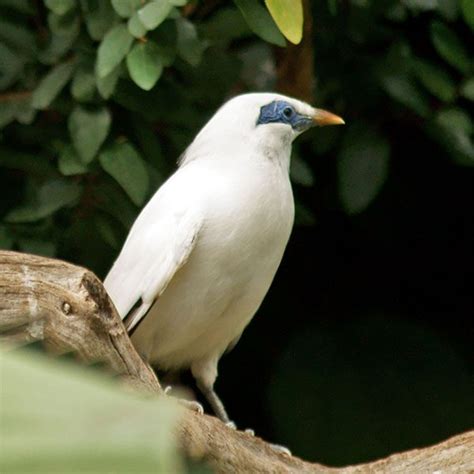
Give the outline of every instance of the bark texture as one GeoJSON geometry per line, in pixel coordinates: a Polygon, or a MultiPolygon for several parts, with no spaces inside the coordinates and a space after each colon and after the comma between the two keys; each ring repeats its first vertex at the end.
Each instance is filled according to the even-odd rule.
{"type": "MultiPolygon", "coordinates": [[[[138,390],[156,393],[159,397],[163,393],[157,378],[153,371],[140,357],[134,348],[116,311],[101,283],[95,275],[86,269],[61,261],[13,252],[0,251],[0,339],[2,343],[17,345],[41,341],[54,353],[74,352],[86,363],[102,362],[112,371],[122,376],[138,390]]],[[[432,447],[412,450],[370,463],[342,468],[331,468],[278,453],[267,443],[257,437],[231,429],[215,418],[186,410],[178,428],[180,442],[187,455],[194,459],[205,460],[219,473],[237,472],[242,473],[432,473],[463,473],[474,472],[474,431],[459,435],[432,447]]]]}

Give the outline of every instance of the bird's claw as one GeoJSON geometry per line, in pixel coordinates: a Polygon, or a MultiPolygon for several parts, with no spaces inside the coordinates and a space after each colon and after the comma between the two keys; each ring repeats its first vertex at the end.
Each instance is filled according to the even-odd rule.
{"type": "Polygon", "coordinates": [[[282,454],[286,456],[291,457],[292,455],[291,451],[286,447],[281,445],[271,443],[270,446],[274,451],[280,454],[282,454]]]}
{"type": "MultiPolygon", "coordinates": [[[[199,402],[185,399],[181,398],[176,398],[179,404],[199,414],[199,415],[203,415],[204,413],[204,408],[199,402]]],[[[166,396],[170,396],[170,392],[172,391],[172,386],[166,386],[164,389],[164,393],[166,396]]]]}
{"type": "Polygon", "coordinates": [[[177,399],[179,404],[199,414],[199,415],[203,415],[204,413],[204,409],[202,405],[198,402],[184,399],[177,399]]]}
{"type": "Polygon", "coordinates": [[[237,429],[236,425],[233,421],[229,421],[224,424],[229,428],[236,430],[237,429]]]}

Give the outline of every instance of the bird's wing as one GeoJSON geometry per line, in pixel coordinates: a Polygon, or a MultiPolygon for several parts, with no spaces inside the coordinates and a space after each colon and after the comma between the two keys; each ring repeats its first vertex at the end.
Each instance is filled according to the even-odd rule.
{"type": "Polygon", "coordinates": [[[105,280],[104,285],[112,299],[122,319],[126,319],[127,330],[131,331],[146,314],[156,299],[163,293],[177,271],[185,264],[195,245],[202,223],[201,215],[193,205],[185,205],[174,200],[155,196],[142,212],[133,226],[121,252],[105,280]]]}

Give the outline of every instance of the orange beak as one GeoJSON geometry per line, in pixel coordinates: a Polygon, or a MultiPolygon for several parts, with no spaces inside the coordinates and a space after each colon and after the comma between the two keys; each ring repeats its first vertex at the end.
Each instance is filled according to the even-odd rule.
{"type": "Polygon", "coordinates": [[[320,109],[314,109],[314,113],[312,117],[313,124],[317,126],[338,125],[345,124],[345,121],[340,117],[330,112],[320,109]]]}

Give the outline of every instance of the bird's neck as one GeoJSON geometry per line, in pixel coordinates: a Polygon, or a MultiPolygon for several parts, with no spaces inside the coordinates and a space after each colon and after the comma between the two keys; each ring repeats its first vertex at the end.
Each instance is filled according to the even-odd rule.
{"type": "Polygon", "coordinates": [[[195,159],[217,161],[222,164],[227,163],[231,163],[237,166],[259,165],[271,163],[278,166],[284,173],[288,173],[290,164],[291,146],[291,138],[286,139],[278,136],[268,135],[244,134],[236,137],[235,132],[229,135],[221,134],[217,140],[216,137],[200,136],[195,140],[184,154],[181,163],[181,167],[195,159]]]}
{"type": "Polygon", "coordinates": [[[261,138],[255,145],[255,146],[259,153],[263,158],[272,162],[281,167],[285,172],[289,172],[291,151],[291,139],[279,136],[270,135],[261,138]]]}

